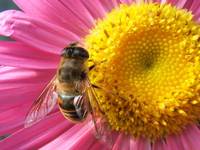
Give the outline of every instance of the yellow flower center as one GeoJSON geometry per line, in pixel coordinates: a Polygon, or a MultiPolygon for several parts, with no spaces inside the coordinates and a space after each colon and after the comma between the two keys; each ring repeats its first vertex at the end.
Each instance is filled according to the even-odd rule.
{"type": "Polygon", "coordinates": [[[200,72],[200,26],[193,21],[193,16],[185,10],[180,10],[169,5],[149,4],[133,5],[122,5],[112,11],[102,20],[98,20],[96,26],[92,29],[90,34],[84,38],[86,47],[89,51],[90,55],[89,65],[95,64],[94,69],[89,72],[89,77],[92,83],[103,90],[96,89],[97,96],[101,109],[105,112],[104,116],[113,130],[123,132],[131,135],[135,137],[145,137],[153,140],[164,137],[170,134],[178,133],[187,125],[195,122],[199,119],[200,111],[200,72]]]}

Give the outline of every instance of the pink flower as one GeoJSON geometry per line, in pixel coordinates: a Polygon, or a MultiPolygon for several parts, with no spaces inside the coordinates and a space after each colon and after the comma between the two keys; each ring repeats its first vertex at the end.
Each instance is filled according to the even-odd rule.
{"type": "MultiPolygon", "coordinates": [[[[44,0],[13,0],[20,7],[22,11],[12,10],[5,11],[0,13],[0,35],[12,37],[15,41],[0,41],[0,119],[0,135],[10,135],[0,142],[0,149],[4,150],[17,149],[71,149],[82,149],[86,150],[109,149],[107,144],[95,138],[93,134],[93,128],[90,123],[73,124],[65,119],[58,110],[50,114],[43,120],[29,128],[24,128],[24,123],[25,117],[32,104],[40,94],[45,85],[49,82],[54,75],[60,58],[60,53],[63,48],[70,43],[77,41],[82,42],[82,38],[89,34],[90,29],[95,26],[96,20],[102,18],[115,7],[122,3],[132,4],[133,3],[140,4],[141,0],[72,0],[56,0],[52,1],[44,0]]],[[[165,140],[161,139],[152,144],[147,138],[131,138],[120,133],[115,136],[113,150],[196,150],[200,149],[200,131],[197,125],[193,124],[184,129],[181,134],[168,136],[165,140]]],[[[152,2],[165,3],[169,3],[179,8],[183,8],[191,11],[196,22],[200,22],[200,1],[196,0],[145,0],[146,3],[152,2]]]]}

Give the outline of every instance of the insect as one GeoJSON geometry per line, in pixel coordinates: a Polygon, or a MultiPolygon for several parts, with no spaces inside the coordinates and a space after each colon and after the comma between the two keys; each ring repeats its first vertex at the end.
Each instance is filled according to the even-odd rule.
{"type": "MultiPolygon", "coordinates": [[[[88,78],[87,74],[89,70],[86,64],[87,60],[89,56],[88,52],[84,48],[76,46],[75,44],[71,44],[71,45],[63,49],[61,55],[61,59],[56,74],[46,87],[38,98],[33,104],[30,110],[27,115],[25,122],[25,127],[28,127],[36,123],[42,119],[53,110],[57,103],[59,108],[59,109],[65,118],[73,122],[77,123],[82,122],[87,118],[88,114],[91,114],[95,127],[98,136],[102,133],[103,128],[99,127],[101,124],[98,118],[99,113],[103,113],[99,106],[95,92],[88,78]]],[[[93,68],[94,66],[90,67],[93,68]]]]}

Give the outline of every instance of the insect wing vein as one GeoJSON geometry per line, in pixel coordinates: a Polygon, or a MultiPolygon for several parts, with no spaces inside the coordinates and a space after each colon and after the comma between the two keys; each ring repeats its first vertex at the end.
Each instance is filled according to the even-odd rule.
{"type": "Polygon", "coordinates": [[[57,95],[55,91],[55,81],[56,77],[54,75],[54,77],[44,89],[40,96],[38,98],[33,104],[31,107],[31,108],[27,115],[25,121],[25,125],[23,126],[27,127],[31,126],[39,121],[44,118],[47,114],[51,112],[56,105],[57,99],[57,95]]]}

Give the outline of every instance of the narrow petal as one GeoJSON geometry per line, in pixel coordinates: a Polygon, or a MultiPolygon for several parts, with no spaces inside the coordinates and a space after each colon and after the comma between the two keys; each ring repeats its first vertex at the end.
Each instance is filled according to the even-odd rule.
{"type": "Polygon", "coordinates": [[[0,63],[1,65],[10,66],[27,68],[44,69],[54,69],[57,67],[59,59],[60,58],[59,55],[54,54],[39,50],[23,44],[19,42],[12,42],[0,41],[0,63]]]}
{"type": "Polygon", "coordinates": [[[85,36],[87,33],[88,29],[92,27],[94,22],[94,19],[84,6],[81,4],[80,0],[68,1],[58,1],[38,0],[29,0],[28,4],[26,0],[14,0],[15,3],[26,13],[34,17],[39,17],[52,23],[67,29],[75,33],[80,36],[85,36]]]}
{"type": "Polygon", "coordinates": [[[192,1],[190,0],[191,1],[187,0],[177,0],[175,4],[173,4],[179,8],[185,8],[189,10],[190,7],[192,3],[192,1]]]}
{"type": "Polygon", "coordinates": [[[139,3],[140,3],[141,0],[119,0],[123,3],[130,4],[134,2],[139,3]]]}
{"type": "Polygon", "coordinates": [[[191,11],[194,16],[194,19],[198,21],[200,16],[199,17],[200,13],[200,8],[199,10],[200,5],[200,1],[194,0],[168,0],[167,3],[169,3],[178,7],[179,8],[188,9],[186,10],[191,11]]]}
{"type": "Polygon", "coordinates": [[[104,142],[102,142],[98,141],[100,142],[95,142],[90,148],[90,150],[110,150],[109,146],[106,146],[108,145],[104,142]]]}
{"type": "MultiPolygon", "coordinates": [[[[1,92],[0,99],[1,106],[0,107],[0,111],[3,111],[13,107],[22,105],[24,103],[28,103],[32,102],[37,99],[37,98],[41,92],[44,86],[44,85],[39,84],[31,85],[22,84],[23,87],[9,88],[5,89],[1,89],[0,92],[1,92]]],[[[12,84],[9,85],[12,86],[12,84]]]]}
{"type": "Polygon", "coordinates": [[[199,128],[195,125],[191,125],[191,126],[187,128],[181,136],[180,138],[185,149],[183,150],[199,150],[200,144],[200,140],[199,142],[200,136],[200,132],[199,128]]]}
{"type": "Polygon", "coordinates": [[[76,35],[70,31],[40,19],[32,18],[23,13],[19,11],[11,10],[7,11],[5,11],[1,13],[0,14],[0,34],[4,35],[5,36],[10,36],[15,39],[23,42],[34,47],[54,53],[55,53],[59,54],[60,52],[63,48],[64,47],[70,43],[81,40],[80,39],[77,35],[76,35]]]}
{"type": "Polygon", "coordinates": [[[11,134],[16,131],[23,127],[25,118],[29,110],[32,105],[34,100],[36,100],[39,95],[41,92],[41,85],[36,85],[38,86],[26,86],[23,88],[16,88],[14,92],[13,93],[13,89],[1,90],[0,91],[2,93],[0,97],[1,102],[0,111],[0,135],[9,134],[11,134]]]}
{"type": "Polygon", "coordinates": [[[71,128],[71,129],[64,133],[60,136],[50,143],[43,147],[42,146],[42,150],[57,149],[67,149],[65,148],[72,150],[83,149],[83,148],[87,150],[88,149],[95,143],[97,139],[95,137],[93,131],[93,124],[94,123],[90,122],[84,125],[84,123],[82,124],[78,124],[71,128]]]}
{"type": "Polygon", "coordinates": [[[30,0],[28,4],[27,4],[25,0],[14,0],[17,5],[23,10],[30,15],[34,16],[38,16],[47,20],[62,27],[67,28],[80,36],[83,36],[87,34],[88,29],[90,29],[94,24],[94,20],[104,17],[106,13],[106,11],[110,11],[113,7],[117,6],[120,2],[120,0],[103,1],[95,0],[88,0],[87,2],[82,0],[67,1],[63,0],[55,1],[33,0],[30,0]],[[56,11],[58,13],[53,13],[56,11]],[[64,21],[67,20],[69,21],[64,21]]]}
{"type": "MultiPolygon", "coordinates": [[[[108,12],[115,7],[119,5],[120,2],[116,0],[112,0],[108,1],[104,0],[98,1],[100,0],[87,0],[87,2],[83,0],[79,0],[69,1],[61,0],[60,2],[67,8],[71,10],[76,16],[76,17],[81,18],[86,18],[85,13],[88,15],[89,13],[91,18],[92,17],[93,18],[92,23],[93,26],[94,24],[96,19],[103,18],[106,14],[108,12]]],[[[85,22],[88,22],[88,19],[84,19],[81,21],[85,22]]],[[[92,26],[88,26],[91,28],[92,26]]]]}
{"type": "Polygon", "coordinates": [[[152,148],[150,142],[148,140],[141,138],[139,139],[131,139],[130,142],[130,150],[152,150],[152,148]]]}
{"type": "Polygon", "coordinates": [[[97,0],[90,0],[84,1],[86,0],[81,0],[83,4],[95,19],[99,18],[103,18],[106,14],[106,11],[103,6],[102,3],[101,3],[97,0]]]}
{"type": "Polygon", "coordinates": [[[176,6],[175,4],[180,0],[167,0],[166,3],[169,3],[176,6]]]}
{"type": "Polygon", "coordinates": [[[45,70],[27,69],[23,68],[11,67],[6,66],[1,68],[0,69],[0,84],[2,85],[0,88],[1,90],[5,89],[19,87],[24,85],[22,84],[29,85],[34,85],[38,84],[42,85],[48,82],[55,74],[55,69],[51,70],[50,69],[45,70]]]}
{"type": "MultiPolygon", "coordinates": [[[[77,24],[77,27],[82,29],[82,31],[86,31],[90,29],[94,24],[94,19],[90,13],[84,6],[80,0],[69,1],[61,0],[60,1],[56,1],[48,2],[52,4],[49,4],[56,8],[57,9],[62,8],[62,10],[66,13],[70,14],[70,16],[65,16],[64,20],[65,19],[69,19],[70,18],[72,22],[71,22],[73,26],[75,25],[73,19],[80,20],[78,21],[82,24],[77,24]]],[[[87,33],[89,32],[84,32],[87,33]]]]}
{"type": "Polygon", "coordinates": [[[169,150],[167,146],[167,145],[166,141],[162,140],[160,140],[156,141],[153,145],[153,150],[169,150]]]}
{"type": "Polygon", "coordinates": [[[0,111],[0,135],[4,135],[6,134],[10,135],[17,131],[18,130],[22,128],[23,128],[24,124],[24,120],[29,108],[30,108],[31,104],[31,102],[27,102],[26,104],[19,105],[8,109],[4,111],[0,111]]]}
{"type": "Polygon", "coordinates": [[[200,136],[200,131],[196,125],[189,125],[184,131],[178,135],[172,135],[167,138],[165,143],[157,142],[154,150],[185,150],[199,150],[200,144],[199,140],[200,136]],[[162,145],[163,148],[161,149],[161,146],[160,148],[158,147],[162,145]]]}
{"type": "Polygon", "coordinates": [[[64,132],[65,132],[72,127],[72,124],[70,123],[66,120],[64,118],[59,111],[56,113],[51,115],[42,121],[35,125],[29,128],[27,128],[20,130],[11,136],[0,142],[0,145],[1,149],[37,149],[41,147],[63,133],[64,132]]]}
{"type": "Polygon", "coordinates": [[[193,0],[189,0],[191,1],[187,0],[190,1],[188,3],[190,2],[191,4],[190,11],[192,11],[195,16],[197,11],[198,12],[200,5],[200,1],[193,0]]]}
{"type": "Polygon", "coordinates": [[[102,0],[100,1],[102,5],[106,11],[107,12],[111,11],[112,9],[116,7],[121,3],[124,3],[122,1],[118,0],[108,0],[110,1],[106,0],[102,0]]]}
{"type": "Polygon", "coordinates": [[[9,134],[11,134],[17,130],[18,130],[23,127],[25,117],[33,102],[33,101],[37,99],[45,85],[49,82],[55,72],[55,70],[47,70],[43,71],[41,70],[25,69],[13,67],[9,67],[3,66],[0,69],[0,103],[1,103],[0,108],[0,135],[9,134]]]}
{"type": "Polygon", "coordinates": [[[190,2],[191,4],[189,8],[189,9],[192,13],[194,16],[195,22],[196,20],[199,24],[200,22],[200,8],[199,10],[200,6],[200,1],[194,0],[190,0],[192,1],[187,0],[190,1],[188,3],[190,2]]]}
{"type": "Polygon", "coordinates": [[[130,141],[130,137],[126,136],[125,136],[122,134],[120,134],[116,140],[114,146],[113,145],[113,150],[119,150],[124,149],[129,150],[130,148],[130,143],[129,145],[130,141]]]}
{"type": "Polygon", "coordinates": [[[35,100],[39,95],[41,91],[44,87],[51,79],[55,73],[55,70],[47,70],[43,71],[39,70],[34,70],[26,69],[11,67],[1,67],[0,70],[0,93],[1,91],[0,97],[0,101],[1,105],[0,106],[0,110],[4,110],[13,107],[17,105],[20,105],[27,102],[35,100]],[[13,94],[11,96],[10,92],[11,93],[13,94]]]}
{"type": "MultiPolygon", "coordinates": [[[[200,1],[198,1],[199,3],[197,4],[198,8],[192,10],[194,10],[194,14],[193,12],[194,15],[194,19],[199,23],[200,23],[200,11],[199,6],[200,8],[200,1]]],[[[196,3],[197,3],[197,2],[196,1],[196,3]]],[[[194,6],[194,5],[193,4],[193,6],[194,6]]]]}
{"type": "Polygon", "coordinates": [[[167,150],[172,150],[170,149],[176,150],[180,150],[180,149],[184,150],[184,147],[181,141],[179,136],[175,136],[173,135],[169,137],[168,136],[166,143],[167,141],[167,146],[166,144],[167,150]]]}

